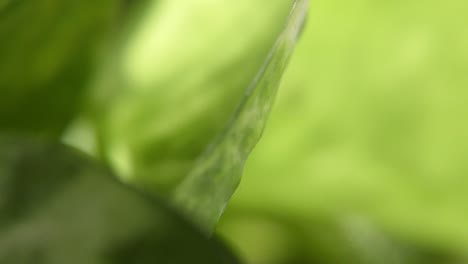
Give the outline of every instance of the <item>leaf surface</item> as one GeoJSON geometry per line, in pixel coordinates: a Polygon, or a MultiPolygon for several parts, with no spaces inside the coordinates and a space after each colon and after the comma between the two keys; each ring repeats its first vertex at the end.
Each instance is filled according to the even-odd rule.
{"type": "Polygon", "coordinates": [[[107,170],[97,166],[85,156],[72,149],[59,144],[15,137],[0,136],[0,264],[77,264],[180,263],[237,263],[236,259],[215,239],[208,239],[157,199],[147,197],[117,181],[107,170]]]}
{"type": "Polygon", "coordinates": [[[260,138],[264,128],[273,103],[282,76],[303,27],[308,9],[308,1],[300,0],[295,2],[285,29],[280,35],[265,64],[252,84],[246,92],[244,98],[231,122],[224,132],[198,160],[193,170],[185,180],[178,186],[173,195],[176,204],[187,214],[193,217],[208,232],[212,231],[224,209],[238,185],[242,175],[245,161],[260,138]]]}
{"type": "Polygon", "coordinates": [[[23,0],[19,1],[0,1],[0,130],[18,133],[28,133],[48,137],[58,137],[64,129],[77,110],[83,91],[86,86],[93,68],[94,58],[97,46],[109,27],[116,10],[118,1],[107,0],[97,1],[85,0],[81,1],[39,0],[23,0]]]}
{"type": "Polygon", "coordinates": [[[92,100],[93,108],[89,110],[97,130],[100,153],[116,172],[128,181],[153,192],[169,194],[191,171],[197,159],[214,139],[223,131],[242,99],[246,90],[263,64],[270,50],[285,25],[293,0],[230,1],[188,0],[181,1],[165,0],[144,2],[127,28],[123,31],[120,44],[111,55],[109,71],[104,72],[92,100]]]}

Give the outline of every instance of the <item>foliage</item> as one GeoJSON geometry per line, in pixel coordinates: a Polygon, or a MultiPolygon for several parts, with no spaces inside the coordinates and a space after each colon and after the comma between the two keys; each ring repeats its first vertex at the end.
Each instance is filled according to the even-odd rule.
{"type": "Polygon", "coordinates": [[[468,187],[467,174],[468,127],[465,122],[467,114],[468,60],[468,38],[464,13],[468,6],[466,1],[448,1],[443,4],[437,1],[345,1],[330,0],[311,2],[311,17],[286,74],[264,136],[247,163],[242,184],[231,203],[220,230],[254,263],[295,263],[290,260],[296,253],[312,263],[467,263],[466,255],[468,242],[467,213],[468,187]],[[258,244],[272,245],[255,249],[258,244]],[[289,248],[285,253],[277,247],[289,248]],[[372,252],[376,256],[365,261],[372,252]],[[387,256],[399,256],[396,260],[387,256]]]}
{"type": "Polygon", "coordinates": [[[307,10],[307,1],[297,0],[217,2],[209,1],[98,1],[21,1],[0,1],[0,222],[0,263],[185,263],[239,263],[218,238],[209,236],[239,182],[245,160],[261,135],[283,72],[299,35],[307,10]],[[208,9],[213,16],[205,18],[208,9]],[[268,8],[258,10],[266,4],[268,8]]]}
{"type": "Polygon", "coordinates": [[[3,193],[0,197],[0,263],[52,263],[189,263],[237,263],[236,259],[215,240],[209,240],[176,214],[160,200],[150,199],[120,183],[108,171],[77,151],[56,142],[34,140],[2,135],[0,139],[0,189],[3,193]]]}

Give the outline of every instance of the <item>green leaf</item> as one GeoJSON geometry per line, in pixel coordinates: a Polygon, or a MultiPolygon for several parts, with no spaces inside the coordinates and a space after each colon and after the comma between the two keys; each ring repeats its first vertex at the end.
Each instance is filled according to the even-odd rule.
{"type": "MultiPolygon", "coordinates": [[[[468,114],[468,60],[466,27],[460,21],[468,7],[468,1],[459,1],[452,5],[439,5],[438,1],[386,2],[374,2],[364,1],[358,4],[336,0],[315,2],[313,25],[306,30],[285,77],[279,99],[271,116],[267,131],[248,162],[242,186],[231,203],[232,207],[260,211],[291,218],[309,228],[304,233],[311,239],[317,236],[310,219],[326,217],[337,219],[356,217],[367,219],[389,236],[416,246],[428,249],[436,255],[451,256],[459,261],[441,261],[437,263],[465,263],[468,250],[467,206],[468,196],[468,126],[465,121],[468,114]]],[[[252,233],[244,239],[250,241],[252,233]]],[[[355,263],[346,259],[346,263],[355,263]]]]}
{"type": "Polygon", "coordinates": [[[198,160],[190,174],[176,189],[173,196],[176,205],[188,215],[194,217],[196,222],[207,231],[211,233],[225,207],[238,185],[241,177],[246,159],[260,138],[264,128],[283,74],[303,26],[308,9],[308,0],[300,0],[295,3],[284,31],[279,37],[264,66],[248,90],[233,119],[224,132],[198,160]]]}
{"type": "Polygon", "coordinates": [[[121,43],[111,55],[109,70],[102,75],[92,99],[93,108],[88,111],[94,118],[94,125],[98,133],[101,154],[118,173],[127,180],[155,192],[169,194],[188,175],[196,160],[227,124],[234,113],[246,90],[260,68],[284,25],[293,0],[229,1],[188,0],[182,1],[165,0],[145,3],[137,11],[134,19],[124,31],[121,43]]]}
{"type": "Polygon", "coordinates": [[[0,264],[75,264],[182,263],[237,263],[234,257],[215,239],[208,239],[157,199],[150,199],[120,183],[104,169],[97,166],[85,156],[72,149],[59,144],[15,137],[0,136],[0,264]]]}
{"type": "Polygon", "coordinates": [[[0,1],[0,131],[28,133],[49,137],[57,137],[63,130],[75,112],[78,107],[82,92],[87,83],[90,73],[93,69],[93,59],[96,46],[108,28],[118,5],[117,1],[109,0],[97,1],[85,0],[81,1],[45,0],[23,0],[19,1],[0,1]]]}

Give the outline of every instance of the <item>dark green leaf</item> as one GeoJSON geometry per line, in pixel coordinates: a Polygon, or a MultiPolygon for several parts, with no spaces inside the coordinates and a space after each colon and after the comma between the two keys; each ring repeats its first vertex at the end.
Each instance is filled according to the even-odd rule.
{"type": "Polygon", "coordinates": [[[185,263],[234,263],[238,262],[215,240],[210,240],[203,236],[159,201],[149,199],[121,184],[104,169],[98,167],[81,154],[62,145],[2,136],[0,140],[0,264],[74,264],[185,263]]]}
{"type": "Polygon", "coordinates": [[[117,6],[118,1],[106,0],[98,1],[84,0],[78,1],[66,0],[20,0],[16,1],[0,1],[0,130],[4,131],[33,133],[42,136],[57,137],[64,128],[78,107],[83,89],[93,68],[93,58],[96,46],[103,33],[109,26],[117,6]]]}

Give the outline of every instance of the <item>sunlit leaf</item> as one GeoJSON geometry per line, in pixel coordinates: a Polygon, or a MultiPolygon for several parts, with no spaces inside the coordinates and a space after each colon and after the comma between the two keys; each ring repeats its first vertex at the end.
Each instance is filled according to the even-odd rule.
{"type": "Polygon", "coordinates": [[[334,0],[330,1],[315,1],[314,14],[288,69],[279,98],[269,122],[267,132],[249,160],[243,183],[230,205],[256,211],[263,210],[275,215],[287,216],[309,228],[306,235],[313,240],[317,235],[309,220],[326,217],[336,219],[355,217],[366,219],[375,225],[386,235],[423,249],[439,263],[466,263],[468,247],[467,209],[468,191],[468,127],[465,120],[468,115],[468,67],[468,34],[462,21],[468,6],[467,1],[455,1],[449,5],[439,5],[438,1],[386,2],[365,1],[358,4],[334,0]]]}
{"type": "Polygon", "coordinates": [[[209,240],[190,225],[156,199],[146,197],[120,183],[105,169],[99,167],[77,151],[55,143],[46,143],[14,137],[0,136],[0,264],[77,264],[182,263],[238,263],[233,256],[215,239],[209,240]]]}
{"type": "Polygon", "coordinates": [[[176,1],[166,0],[156,2],[150,1],[143,4],[136,14],[134,19],[125,30],[116,51],[110,55],[110,69],[102,74],[92,98],[93,108],[88,111],[94,119],[94,125],[97,129],[101,154],[122,178],[157,193],[170,193],[174,188],[192,169],[195,161],[226,125],[234,113],[246,90],[265,60],[272,45],[285,24],[293,0],[229,1],[191,0],[176,1]]]}
{"type": "Polygon", "coordinates": [[[239,183],[247,157],[261,136],[283,73],[302,29],[308,9],[308,0],[298,0],[294,6],[285,29],[279,37],[264,66],[248,90],[233,119],[225,131],[199,159],[190,175],[179,185],[173,195],[176,204],[192,217],[206,230],[210,232],[214,227],[228,202],[239,183]]]}

